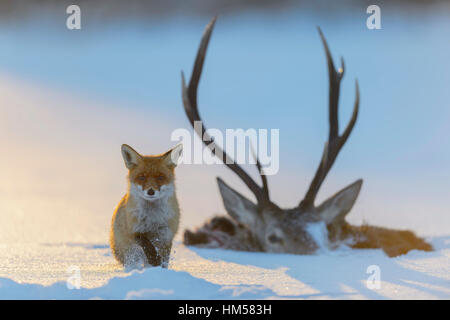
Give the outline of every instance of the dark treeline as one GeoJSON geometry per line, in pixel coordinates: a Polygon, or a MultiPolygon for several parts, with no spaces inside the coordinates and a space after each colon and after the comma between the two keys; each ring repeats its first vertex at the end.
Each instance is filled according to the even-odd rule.
{"type": "MultiPolygon", "coordinates": [[[[303,7],[308,9],[333,11],[346,10],[350,7],[362,7],[374,4],[373,1],[367,0],[0,0],[0,18],[5,19],[23,18],[38,13],[44,14],[64,11],[70,4],[77,4],[92,15],[107,19],[127,18],[166,17],[177,14],[189,16],[210,16],[214,14],[224,14],[250,10],[277,11],[303,7]]],[[[432,6],[437,4],[448,3],[448,0],[379,0],[376,4],[380,6],[391,5],[410,7],[432,6]]]]}

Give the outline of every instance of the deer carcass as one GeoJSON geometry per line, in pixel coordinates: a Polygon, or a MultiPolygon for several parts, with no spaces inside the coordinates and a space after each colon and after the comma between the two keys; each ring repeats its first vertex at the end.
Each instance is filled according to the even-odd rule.
{"type": "MultiPolygon", "coordinates": [[[[215,217],[194,232],[186,230],[184,236],[184,244],[203,247],[280,253],[307,254],[313,253],[320,247],[334,248],[342,244],[355,248],[382,248],[388,256],[396,256],[414,249],[430,251],[432,246],[409,231],[394,230],[370,226],[354,226],[347,223],[345,218],[352,208],[359,194],[363,180],[358,180],[341,190],[319,205],[315,205],[315,199],[322,184],[353,129],[358,116],[359,104],[359,93],[358,82],[355,81],[356,95],[352,116],[344,131],[340,134],[338,118],[338,104],[341,81],[345,70],[344,62],[341,58],[341,68],[336,70],[325,38],[319,27],[319,32],[325,51],[328,66],[329,86],[329,133],[320,162],[310,185],[302,201],[295,208],[283,209],[270,200],[267,179],[257,159],[256,163],[262,182],[261,187],[211,139],[202,139],[207,133],[203,122],[201,128],[201,132],[196,132],[208,148],[223,156],[220,160],[242,180],[255,196],[256,203],[251,201],[229,186],[219,178],[217,180],[225,208],[231,219],[226,217],[215,217]]],[[[213,18],[205,30],[198,51],[190,80],[187,87],[182,73],[182,95],[185,112],[192,126],[195,121],[201,121],[197,103],[197,90],[209,41],[217,18],[213,18]]]]}

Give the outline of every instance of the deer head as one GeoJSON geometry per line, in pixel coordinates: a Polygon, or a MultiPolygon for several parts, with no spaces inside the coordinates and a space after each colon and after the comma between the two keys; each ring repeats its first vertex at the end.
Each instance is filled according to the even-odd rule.
{"type": "MultiPolygon", "coordinates": [[[[210,150],[216,150],[215,154],[223,155],[224,164],[238,176],[252,192],[256,199],[255,203],[243,196],[219,178],[217,180],[226,211],[234,220],[248,229],[262,250],[268,252],[281,252],[299,254],[311,253],[323,245],[323,241],[327,241],[327,230],[338,230],[343,223],[345,216],[349,213],[357,198],[362,185],[362,180],[358,180],[341,190],[319,205],[315,205],[315,199],[322,184],[353,129],[358,116],[359,102],[359,90],[357,81],[355,82],[356,94],[353,113],[349,122],[342,134],[339,133],[338,106],[340,83],[344,74],[344,62],[341,58],[341,68],[336,71],[325,37],[319,28],[318,30],[325,50],[328,67],[329,83],[329,133],[328,140],[325,144],[321,160],[310,185],[303,199],[294,209],[282,209],[270,200],[267,178],[263,171],[260,162],[256,158],[256,165],[262,181],[262,186],[259,185],[212,140],[208,138],[204,122],[200,132],[196,132],[210,150]]],[[[209,41],[216,21],[215,16],[206,27],[199,47],[189,84],[186,86],[184,75],[182,72],[182,94],[184,107],[187,117],[194,128],[194,121],[202,121],[198,110],[197,97],[197,90],[209,41]]]]}

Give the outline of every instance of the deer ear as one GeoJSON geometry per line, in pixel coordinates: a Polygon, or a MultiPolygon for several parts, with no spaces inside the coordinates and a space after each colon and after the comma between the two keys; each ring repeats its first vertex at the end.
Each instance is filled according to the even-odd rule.
{"type": "Polygon", "coordinates": [[[217,177],[217,180],[224,205],[227,212],[230,216],[238,222],[246,226],[251,227],[255,224],[255,222],[257,215],[257,206],[252,202],[246,198],[230,187],[221,179],[217,177]]]}
{"type": "Polygon", "coordinates": [[[132,169],[136,167],[142,159],[142,156],[132,148],[129,146],[125,144],[123,144],[121,148],[121,152],[126,166],[128,169],[132,169]]]}
{"type": "Polygon", "coordinates": [[[361,178],[355,182],[340,191],[322,203],[317,209],[320,218],[328,224],[339,222],[343,222],[345,217],[350,211],[354,204],[359,194],[362,184],[363,180],[361,178]]]}

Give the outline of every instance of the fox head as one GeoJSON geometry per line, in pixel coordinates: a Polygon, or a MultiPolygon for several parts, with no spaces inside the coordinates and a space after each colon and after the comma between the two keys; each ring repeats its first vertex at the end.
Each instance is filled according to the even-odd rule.
{"type": "Polygon", "coordinates": [[[130,192],[135,195],[148,201],[153,201],[169,197],[174,193],[174,171],[182,152],[182,145],[179,145],[162,154],[158,155],[144,156],[140,154],[128,145],[124,144],[121,148],[122,155],[126,166],[129,171],[128,177],[130,192]]]}

